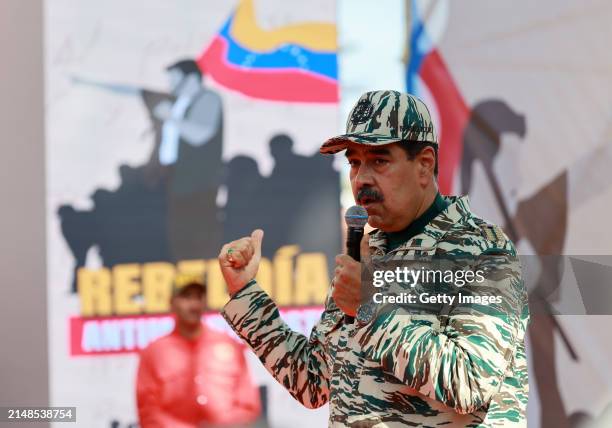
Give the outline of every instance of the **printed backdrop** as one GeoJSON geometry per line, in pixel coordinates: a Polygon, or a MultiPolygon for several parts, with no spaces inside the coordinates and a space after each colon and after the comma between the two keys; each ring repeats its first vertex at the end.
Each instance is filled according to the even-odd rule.
{"type": "MultiPolygon", "coordinates": [[[[317,156],[320,142],[341,130],[350,107],[362,91],[385,88],[409,91],[422,97],[431,107],[440,137],[440,187],[443,193],[469,194],[475,213],[503,226],[524,255],[566,254],[570,255],[611,254],[612,231],[605,227],[612,197],[611,176],[612,61],[605,41],[612,39],[612,6],[599,0],[495,3],[479,0],[458,3],[445,0],[355,0],[327,1],[249,0],[218,2],[200,0],[75,2],[59,0],[46,2],[48,293],[52,405],[78,406],[79,427],[136,427],[134,383],[138,350],[173,327],[167,312],[172,280],[179,271],[205,275],[209,285],[207,322],[212,328],[227,329],[217,312],[227,298],[215,258],[222,243],[262,226],[266,233],[259,279],[283,309],[283,316],[295,329],[307,333],[317,319],[333,268],[333,257],[341,248],[341,208],[352,204],[343,160],[317,156]]],[[[533,319],[529,332],[530,376],[529,427],[579,427],[578,420],[604,422],[612,400],[612,333],[605,327],[611,318],[576,314],[533,319]]],[[[303,410],[264,370],[249,352],[250,371],[267,396],[267,419],[274,427],[326,426],[327,409],[303,410]]],[[[574,274],[568,265],[551,267],[558,282],[574,274]]],[[[560,292],[559,305],[569,297],[560,292]]]]}
{"type": "MultiPolygon", "coordinates": [[[[258,226],[266,231],[259,280],[285,309],[283,314],[295,329],[307,332],[319,316],[330,279],[332,263],[341,246],[339,173],[332,164],[334,159],[318,156],[320,141],[336,132],[338,119],[337,47],[334,4],[329,2],[245,1],[238,2],[182,1],[180,5],[159,1],[80,3],[59,1],[47,2],[47,94],[49,269],[49,329],[51,337],[52,403],[71,403],[78,408],[79,427],[136,426],[134,383],[138,350],[173,328],[173,319],[167,314],[173,278],[179,272],[206,276],[209,312],[205,319],[212,328],[229,329],[217,312],[227,299],[216,257],[223,242],[245,236],[258,226]]],[[[309,426],[325,424],[327,411],[306,412],[268,376],[254,356],[248,353],[253,375],[266,394],[268,420],[275,426],[309,426]]]]}

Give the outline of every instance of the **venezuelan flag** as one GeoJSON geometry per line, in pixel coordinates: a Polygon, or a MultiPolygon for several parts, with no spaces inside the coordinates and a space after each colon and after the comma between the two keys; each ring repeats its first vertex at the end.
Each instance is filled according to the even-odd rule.
{"type": "Polygon", "coordinates": [[[268,100],[294,102],[338,103],[337,45],[335,25],[327,23],[309,23],[289,25],[272,30],[264,30],[257,25],[252,0],[243,0],[198,59],[198,63],[203,72],[223,86],[254,98],[268,100]]]}

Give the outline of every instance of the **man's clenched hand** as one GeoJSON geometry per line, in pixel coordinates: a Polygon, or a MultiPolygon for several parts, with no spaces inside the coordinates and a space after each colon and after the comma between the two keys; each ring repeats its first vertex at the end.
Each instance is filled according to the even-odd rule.
{"type": "Polygon", "coordinates": [[[242,238],[224,245],[219,254],[218,258],[222,274],[226,282],[228,294],[232,296],[241,289],[256,276],[261,258],[261,246],[264,233],[260,228],[252,232],[251,236],[242,238]]]}
{"type": "MultiPolygon", "coordinates": [[[[362,264],[346,254],[336,255],[336,266],[332,283],[333,287],[332,297],[337,306],[347,315],[354,317],[361,302],[361,274],[362,264]]],[[[369,244],[369,235],[363,235],[360,247],[361,259],[366,264],[370,263],[369,244]]]]}

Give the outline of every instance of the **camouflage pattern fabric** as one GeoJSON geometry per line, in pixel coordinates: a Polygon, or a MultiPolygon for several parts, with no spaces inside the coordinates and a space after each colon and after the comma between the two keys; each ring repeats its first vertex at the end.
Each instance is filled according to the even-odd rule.
{"type": "Polygon", "coordinates": [[[519,266],[514,262],[516,252],[513,245],[498,227],[488,224],[470,212],[467,198],[450,197],[449,206],[426,226],[425,230],[391,252],[386,253],[384,233],[376,231],[371,234],[370,243],[373,260],[411,258],[426,255],[448,254],[491,255],[487,277],[507,293],[507,304],[500,306],[494,315],[466,315],[458,307],[443,315],[407,315],[399,309],[387,310],[380,309],[367,325],[345,323],[343,314],[328,296],[324,312],[308,338],[291,330],[280,317],[275,302],[253,281],[233,296],[221,313],[235,331],[254,351],[266,368],[293,397],[309,409],[330,404],[329,427],[511,427],[526,426],[526,409],[528,394],[528,380],[524,338],[529,316],[526,295],[519,266]]]}
{"type": "Polygon", "coordinates": [[[366,92],[362,95],[349,114],[346,126],[346,133],[328,140],[320,147],[320,154],[333,154],[346,149],[348,142],[370,145],[383,145],[402,141],[407,143],[414,142],[424,142],[437,144],[437,140],[429,111],[424,102],[412,95],[395,91],[386,90],[366,92]]]}

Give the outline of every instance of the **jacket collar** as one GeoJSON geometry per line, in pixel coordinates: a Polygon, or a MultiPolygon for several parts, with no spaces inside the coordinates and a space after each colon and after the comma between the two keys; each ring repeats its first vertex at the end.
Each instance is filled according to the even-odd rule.
{"type": "MultiPolygon", "coordinates": [[[[418,251],[425,254],[433,254],[439,242],[450,228],[464,218],[471,216],[469,204],[469,200],[467,196],[446,196],[445,199],[450,203],[447,208],[426,225],[423,231],[389,253],[393,253],[409,251],[418,251]]],[[[370,237],[369,244],[373,255],[383,255],[387,253],[386,250],[387,240],[386,235],[382,230],[376,229],[370,233],[370,237]]]]}

